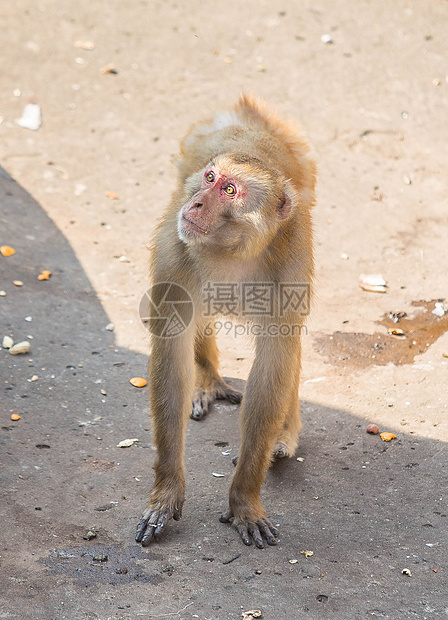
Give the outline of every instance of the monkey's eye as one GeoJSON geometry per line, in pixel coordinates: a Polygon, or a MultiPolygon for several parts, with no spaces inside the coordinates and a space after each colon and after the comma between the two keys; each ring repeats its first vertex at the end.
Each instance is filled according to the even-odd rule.
{"type": "Polygon", "coordinates": [[[215,180],[215,176],[213,172],[209,172],[205,177],[206,181],[210,183],[211,183],[215,180]]]}
{"type": "Polygon", "coordinates": [[[235,188],[234,186],[230,184],[225,189],[226,194],[230,195],[234,195],[236,192],[235,188]]]}

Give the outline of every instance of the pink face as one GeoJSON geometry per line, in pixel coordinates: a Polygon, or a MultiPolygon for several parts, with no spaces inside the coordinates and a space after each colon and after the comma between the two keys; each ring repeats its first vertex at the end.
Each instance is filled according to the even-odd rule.
{"type": "Polygon", "coordinates": [[[238,203],[241,204],[241,199],[245,198],[247,191],[245,186],[242,182],[216,167],[211,167],[206,170],[203,176],[200,190],[182,207],[179,218],[179,233],[185,240],[210,234],[220,227],[224,215],[230,215],[238,209],[238,203]]]}

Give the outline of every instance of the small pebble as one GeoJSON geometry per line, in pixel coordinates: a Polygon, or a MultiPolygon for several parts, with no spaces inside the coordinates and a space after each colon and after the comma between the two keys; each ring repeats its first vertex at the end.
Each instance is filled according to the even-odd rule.
{"type": "Polygon", "coordinates": [[[29,352],[30,348],[30,342],[28,341],[23,341],[16,344],[9,349],[10,354],[14,355],[21,354],[25,354],[29,352]]]}
{"type": "Polygon", "coordinates": [[[47,280],[49,279],[51,275],[51,271],[49,270],[43,270],[37,277],[37,279],[41,281],[43,280],[47,280]]]}
{"type": "Polygon", "coordinates": [[[366,429],[367,433],[373,434],[377,435],[379,431],[379,427],[375,424],[369,424],[366,429]]]}
{"type": "Polygon", "coordinates": [[[130,379],[129,382],[135,387],[141,388],[146,386],[147,385],[147,381],[143,378],[139,377],[134,377],[130,379]]]}
{"type": "Polygon", "coordinates": [[[8,336],[4,336],[2,343],[2,347],[6,349],[11,349],[12,346],[13,348],[14,342],[12,338],[8,336]]]}
{"type": "Polygon", "coordinates": [[[38,104],[29,103],[25,107],[22,114],[22,117],[15,122],[21,127],[35,131],[39,129],[42,123],[42,115],[40,106],[38,104]]]}
{"type": "Polygon", "coordinates": [[[0,247],[0,253],[4,256],[6,257],[11,256],[15,254],[15,250],[10,246],[4,245],[0,247]]]}

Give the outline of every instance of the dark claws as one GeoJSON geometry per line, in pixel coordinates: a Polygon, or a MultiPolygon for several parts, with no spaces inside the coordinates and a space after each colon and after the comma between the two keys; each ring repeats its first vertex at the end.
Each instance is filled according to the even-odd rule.
{"type": "MultiPolygon", "coordinates": [[[[265,539],[268,545],[275,546],[278,542],[278,530],[266,519],[262,519],[256,522],[242,523],[233,524],[237,530],[244,544],[248,546],[254,542],[257,548],[262,549],[265,547],[263,538],[265,539]]],[[[230,510],[220,516],[220,522],[227,523],[234,520],[232,512],[230,510]]]]}
{"type": "Polygon", "coordinates": [[[277,449],[274,453],[274,458],[278,460],[285,458],[288,456],[288,450],[285,444],[280,443],[277,448],[277,449]]]}
{"type": "Polygon", "coordinates": [[[239,404],[243,397],[242,392],[226,386],[218,389],[214,392],[202,392],[202,397],[200,395],[202,390],[198,389],[194,398],[193,398],[191,418],[197,421],[202,420],[208,413],[209,405],[216,399],[224,399],[233,404],[239,404]]]}
{"type": "Polygon", "coordinates": [[[172,517],[179,521],[181,514],[181,509],[177,509],[173,515],[169,509],[161,510],[153,510],[149,507],[144,513],[138,525],[135,540],[143,546],[147,546],[162,533],[166,525],[171,517],[172,517]]]}
{"type": "Polygon", "coordinates": [[[223,513],[219,519],[219,521],[223,523],[227,523],[231,521],[232,518],[233,520],[233,515],[230,510],[225,513],[223,513]]]}
{"type": "Polygon", "coordinates": [[[232,391],[234,390],[230,391],[227,391],[226,394],[225,398],[232,404],[237,404],[241,403],[243,396],[242,392],[238,391],[232,391]]]}
{"type": "Polygon", "coordinates": [[[208,405],[204,401],[204,399],[200,398],[196,398],[193,400],[191,418],[197,421],[201,420],[207,415],[208,411],[208,405]]]}

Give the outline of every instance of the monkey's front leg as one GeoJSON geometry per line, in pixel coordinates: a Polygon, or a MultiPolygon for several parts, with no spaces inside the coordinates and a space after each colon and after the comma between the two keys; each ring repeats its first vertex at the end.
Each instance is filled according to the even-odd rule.
{"type": "Polygon", "coordinates": [[[155,481],[150,493],[149,506],[145,511],[137,527],[136,541],[146,546],[163,531],[167,523],[172,518],[180,520],[185,496],[185,482],[183,462],[186,424],[191,412],[191,402],[194,385],[194,356],[192,327],[178,337],[161,339],[154,337],[149,371],[150,387],[150,402],[153,425],[154,440],[157,450],[157,456],[155,464],[155,481]]]}
{"type": "Polygon", "coordinates": [[[242,409],[242,445],[229,493],[229,511],[223,514],[220,520],[226,522],[232,520],[244,543],[249,546],[253,540],[258,548],[264,548],[264,540],[270,545],[276,545],[278,532],[266,517],[266,513],[260,499],[260,490],[272,457],[273,446],[283,426],[291,397],[291,391],[297,383],[298,363],[300,348],[300,340],[290,338],[260,338],[257,342],[256,358],[248,379],[242,409]]]}

